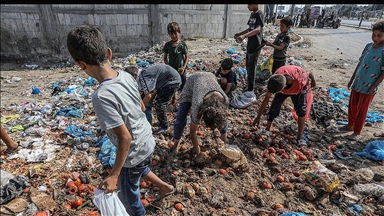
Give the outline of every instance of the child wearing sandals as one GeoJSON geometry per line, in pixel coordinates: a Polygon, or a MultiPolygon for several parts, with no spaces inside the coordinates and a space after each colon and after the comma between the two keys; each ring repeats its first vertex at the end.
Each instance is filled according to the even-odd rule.
{"type": "MultiPolygon", "coordinates": [[[[351,94],[349,99],[348,112],[348,125],[341,127],[340,130],[345,131],[353,131],[353,133],[345,138],[356,141],[360,139],[361,137],[362,130],[364,126],[369,107],[373,99],[377,92],[379,86],[384,78],[384,25],[384,21],[380,21],[372,25],[372,42],[366,44],[358,63],[353,74],[348,83],[348,89],[351,88],[351,94]]],[[[375,133],[374,136],[384,136],[383,132],[379,133],[375,133]]]]}
{"type": "Polygon", "coordinates": [[[311,107],[307,107],[307,94],[310,88],[316,87],[316,83],[313,74],[304,70],[303,68],[293,65],[286,65],[277,69],[274,75],[269,78],[267,86],[267,92],[258,113],[257,117],[254,119],[253,124],[258,126],[261,116],[269,102],[270,97],[275,93],[268,115],[269,115],[266,128],[263,132],[263,134],[268,136],[274,119],[279,115],[281,107],[286,98],[290,97],[294,105],[294,108],[298,117],[298,126],[297,141],[298,145],[306,145],[306,142],[303,138],[303,136],[305,117],[310,108],[311,107]]]}

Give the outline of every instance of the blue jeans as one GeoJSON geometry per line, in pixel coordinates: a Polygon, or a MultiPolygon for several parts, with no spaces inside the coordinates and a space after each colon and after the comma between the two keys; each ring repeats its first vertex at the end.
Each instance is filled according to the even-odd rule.
{"type": "MultiPolygon", "coordinates": [[[[183,132],[187,122],[187,116],[191,106],[191,103],[189,102],[183,102],[185,103],[180,103],[179,106],[175,122],[174,123],[174,139],[177,140],[181,139],[183,132]]],[[[225,128],[220,129],[220,133],[222,134],[226,134],[227,132],[228,127],[227,120],[224,127],[225,128]]]]}
{"type": "Polygon", "coordinates": [[[141,202],[140,195],[140,180],[142,176],[146,176],[150,171],[149,166],[152,160],[152,154],[142,162],[135,167],[129,168],[123,167],[118,178],[118,196],[121,201],[125,207],[127,213],[131,216],[142,216],[146,215],[146,210],[141,202]]]}
{"type": "Polygon", "coordinates": [[[181,139],[183,132],[184,129],[187,123],[187,116],[191,106],[191,103],[189,102],[183,102],[185,103],[180,103],[179,106],[175,122],[174,123],[174,139],[178,139],[177,140],[181,139]]]}

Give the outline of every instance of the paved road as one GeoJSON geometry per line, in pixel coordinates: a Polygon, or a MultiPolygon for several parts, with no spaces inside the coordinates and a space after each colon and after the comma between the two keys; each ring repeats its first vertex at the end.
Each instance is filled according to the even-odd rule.
{"type": "MultiPolygon", "coordinates": [[[[343,24],[347,25],[351,25],[358,26],[360,21],[358,20],[342,20],[341,22],[342,26],[343,24]]],[[[361,26],[362,27],[366,27],[370,28],[372,23],[374,22],[368,21],[362,21],[361,26]]]]}

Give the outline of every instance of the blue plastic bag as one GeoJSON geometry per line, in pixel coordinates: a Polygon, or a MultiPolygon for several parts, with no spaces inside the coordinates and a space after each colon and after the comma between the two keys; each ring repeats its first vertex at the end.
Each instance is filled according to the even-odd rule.
{"type": "Polygon", "coordinates": [[[375,141],[370,141],[363,150],[363,151],[354,153],[356,154],[356,155],[365,157],[369,159],[378,161],[383,160],[384,160],[384,141],[378,140],[373,140],[375,141]]]}
{"type": "Polygon", "coordinates": [[[284,213],[279,216],[308,216],[306,214],[299,212],[287,212],[289,213],[284,213]]]}

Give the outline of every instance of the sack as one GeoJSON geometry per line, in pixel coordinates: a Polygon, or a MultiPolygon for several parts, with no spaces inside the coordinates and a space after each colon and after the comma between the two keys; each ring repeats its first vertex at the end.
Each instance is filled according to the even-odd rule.
{"type": "Polygon", "coordinates": [[[248,91],[244,92],[240,95],[239,95],[235,93],[233,96],[233,98],[230,103],[231,106],[237,108],[244,108],[249,106],[253,104],[256,100],[256,96],[253,91],[248,91]]]}
{"type": "Polygon", "coordinates": [[[100,190],[96,188],[94,191],[94,197],[93,202],[98,209],[100,210],[101,214],[101,216],[112,216],[110,215],[117,216],[129,216],[124,206],[120,200],[117,195],[118,192],[115,191],[111,193],[107,194],[104,193],[104,190],[100,190]]]}

